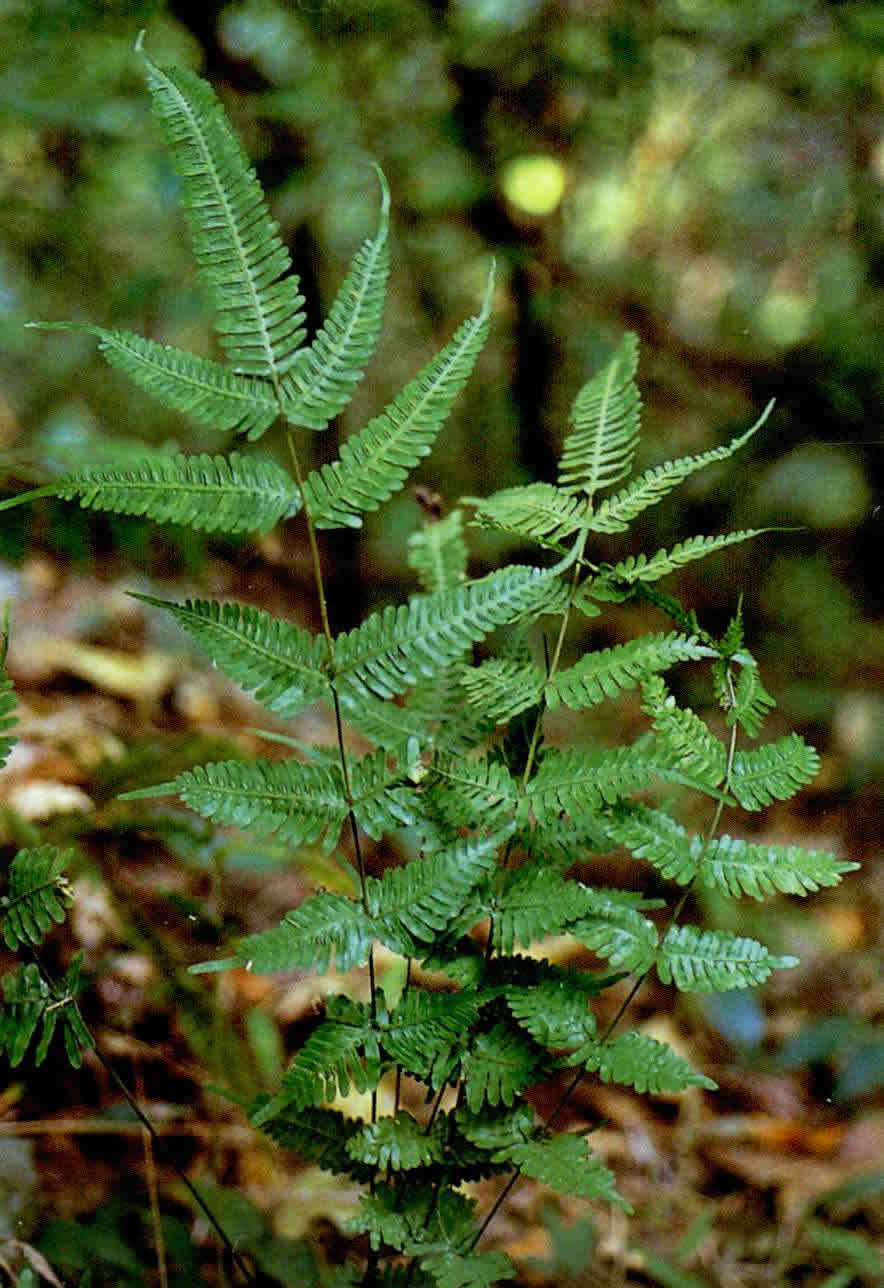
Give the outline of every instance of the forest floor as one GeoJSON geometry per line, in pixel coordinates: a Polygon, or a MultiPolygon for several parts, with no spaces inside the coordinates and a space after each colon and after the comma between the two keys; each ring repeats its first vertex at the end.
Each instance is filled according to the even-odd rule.
{"type": "MultiPolygon", "coordinates": [[[[61,1282],[101,1284],[237,1283],[172,1164],[198,1183],[224,1225],[272,1283],[311,1284],[313,1271],[300,1239],[336,1262],[349,1251],[343,1224],[356,1205],[358,1193],[270,1143],[249,1125],[241,1104],[275,1083],[340,976],[255,977],[241,970],[189,976],[187,966],[221,956],[233,936],[271,926],[314,887],[335,888],[341,870],[317,854],[292,867],[281,848],[218,832],[171,803],[119,801],[122,791],[169,778],[196,762],[237,754],[289,754],[255,730],[282,728],[205,664],[164,616],[125,594],[133,588],[176,599],[194,593],[244,598],[280,614],[309,620],[303,593],[270,557],[239,566],[212,556],[195,586],[184,575],[167,584],[114,567],[78,573],[43,553],[2,574],[13,612],[8,666],[19,700],[18,742],[0,779],[4,848],[46,842],[72,847],[73,906],[68,923],[49,940],[45,960],[61,970],[82,949],[87,983],[81,1007],[99,1046],[78,1071],[68,1070],[59,1047],[36,1072],[24,1064],[0,1083],[0,1267],[26,1254],[48,1281],[49,1267],[19,1245],[41,1250],[61,1282]],[[156,1141],[145,1134],[109,1071],[125,1081],[158,1129],[156,1141]]],[[[884,986],[881,965],[880,799],[856,807],[841,789],[838,765],[826,759],[819,784],[764,819],[765,835],[863,862],[837,890],[747,913],[761,932],[771,915],[802,963],[760,993],[704,1003],[649,984],[638,993],[629,1023],[667,1041],[719,1084],[717,1093],[694,1090],[677,1098],[639,1096],[586,1078],[575,1093],[566,1126],[592,1128],[591,1146],[613,1169],[635,1217],[558,1196],[532,1183],[518,1186],[493,1222],[487,1240],[514,1256],[524,1285],[676,1285],[680,1288],[880,1287],[884,1244],[884,986]]],[[[332,725],[311,710],[287,732],[311,741],[333,741],[332,725]]],[[[541,946],[551,960],[592,962],[574,941],[563,938],[541,946]]],[[[377,966],[389,990],[401,980],[401,962],[388,955],[377,966]]],[[[475,1187],[483,1210],[501,1187],[496,1179],[475,1187]]],[[[375,873],[396,857],[378,846],[367,860],[375,873]]],[[[540,1110],[559,1093],[552,1085],[536,1094],[540,1110]]],[[[344,983],[357,991],[366,984],[355,971],[344,983]]]]}

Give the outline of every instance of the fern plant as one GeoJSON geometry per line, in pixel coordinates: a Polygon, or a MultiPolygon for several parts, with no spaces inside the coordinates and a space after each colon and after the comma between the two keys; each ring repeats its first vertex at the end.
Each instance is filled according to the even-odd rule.
{"type": "MultiPolygon", "coordinates": [[[[170,612],[217,666],[278,717],[291,718],[318,700],[331,708],[339,736],[335,756],[213,762],[128,794],[130,800],[174,795],[205,818],[300,848],[317,844],[353,865],[357,896],[317,892],[272,927],[240,939],[221,960],[194,964],[198,973],[240,966],[257,973],[367,966],[369,998],[333,997],[275,1092],[250,1106],[251,1121],[284,1147],[366,1188],[352,1230],[365,1236],[362,1259],[326,1274],[326,1283],[482,1288],[514,1275],[508,1258],[479,1244],[497,1205],[481,1214],[462,1186],[481,1177],[502,1177],[501,1200],[519,1177],[630,1209],[584,1133],[555,1132],[561,1110],[580,1079],[592,1077],[654,1094],[715,1085],[669,1047],[627,1026],[628,1002],[650,972],[678,990],[714,991],[755,986],[794,961],[752,939],[682,921],[692,887],[704,885],[728,897],[807,893],[834,884],[853,866],[827,853],[747,841],[719,830],[724,809],[755,811],[797,793],[817,771],[818,756],[796,733],[754,746],[773,703],[745,641],[739,612],[720,639],[653,584],[678,568],[758,535],[754,530],[688,538],[671,548],[605,563],[592,553],[596,535],[621,532],[694,472],[736,453],[768,416],[723,447],[633,473],[640,428],[636,336],[628,335],[574,399],[557,482],[507,488],[426,523],[410,540],[408,558],[421,588],[405,602],[370,614],[355,630],[335,633],[321,573],[317,530],[353,527],[400,489],[432,446],[487,337],[493,302],[493,271],[481,307],[385,409],[344,442],[337,457],[305,475],[299,435],[323,430],[347,404],[377,342],[388,272],[389,193],[382,174],[379,230],[358,249],[322,329],[306,344],[299,282],[252,170],[210,87],[187,70],[157,67],[141,50],[156,117],[172,152],[202,281],[215,307],[223,362],[200,358],[129,333],[88,326],[106,359],[156,399],[209,427],[254,441],[282,420],[292,469],[237,451],[215,456],[157,455],[120,468],[84,469],[5,505],[50,493],[96,508],[221,532],[265,531],[282,519],[301,516],[311,551],[321,626],[319,634],[241,603],[147,601],[170,612]],[[553,746],[543,741],[546,711],[583,711],[638,689],[648,729],[635,743],[610,749],[553,746]],[[575,864],[620,847],[650,865],[677,893],[672,909],[630,890],[596,887],[568,875],[575,864]],[[639,597],[662,609],[661,630],[607,649],[581,648],[580,623],[639,597]],[[537,549],[536,562],[509,564],[478,579],[468,576],[466,513],[478,527],[498,529],[537,549]],[[704,667],[721,716],[709,720],[676,702],[663,676],[680,666],[704,667]],[[366,871],[364,845],[408,828],[420,839],[420,856],[375,878],[366,871]],[[661,784],[708,799],[709,826],[692,834],[659,800],[661,784]],[[595,971],[551,964],[537,945],[550,935],[568,935],[599,961],[595,971]],[[374,971],[376,943],[408,960],[407,985],[397,1001],[386,996],[374,971]],[[596,999],[626,976],[633,982],[614,1023],[601,1027],[596,999]],[[562,1078],[559,1105],[543,1121],[531,1106],[531,1088],[562,1078]],[[333,1103],[352,1088],[371,1094],[368,1121],[352,1119],[333,1103]],[[502,654],[474,666],[472,647],[505,627],[502,654]],[[346,749],[345,724],[375,747],[360,757],[346,749]],[[391,1080],[394,1112],[381,1114],[377,1089],[391,1080]]],[[[64,909],[63,857],[38,850],[19,855],[10,873],[2,930],[10,946],[34,943],[64,909]]],[[[0,1040],[15,1061],[24,1053],[42,993],[30,965],[7,986],[0,1040]]]]}

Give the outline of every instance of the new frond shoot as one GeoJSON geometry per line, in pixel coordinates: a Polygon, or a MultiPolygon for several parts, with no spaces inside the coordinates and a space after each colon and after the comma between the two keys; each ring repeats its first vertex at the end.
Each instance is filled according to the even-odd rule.
{"type": "MultiPolygon", "coordinates": [[[[513,1273],[505,1256],[480,1246],[486,1223],[459,1186],[484,1176],[518,1177],[629,1210],[611,1170],[580,1131],[557,1133],[532,1108],[531,1088],[550,1079],[596,1078],[651,1095],[715,1086],[681,1054],[634,1030],[607,1030],[595,1015],[609,989],[652,973],[676,989],[706,991],[755,986],[796,959],[752,939],[673,919],[661,901],[568,876],[578,860],[585,874],[595,853],[623,849],[671,884],[672,904],[695,882],[729,898],[803,895],[835,884],[853,865],[828,853],[740,839],[740,810],[756,811],[799,792],[817,772],[818,756],[795,732],[753,745],[774,705],[743,639],[740,620],[718,641],[658,581],[759,534],[754,530],[686,537],[672,547],[604,564],[592,550],[596,534],[621,533],[691,474],[738,451],[768,416],[722,447],[633,474],[640,429],[637,337],[627,334],[574,398],[556,483],[535,483],[464,501],[477,524],[510,532],[535,558],[470,578],[464,510],[427,516],[408,553],[420,589],[336,635],[317,554],[317,529],[354,527],[403,487],[441,432],[487,338],[494,302],[494,274],[478,309],[396,397],[313,473],[300,474],[300,441],[327,426],[348,404],[378,340],[389,268],[389,192],[382,176],[378,230],[357,251],[324,325],[307,344],[301,296],[282,235],[214,93],[192,73],[161,67],[143,56],[155,114],[172,152],[201,279],[214,306],[223,361],[199,359],[136,336],[91,326],[105,357],[161,403],[246,444],[282,420],[289,442],[288,466],[245,449],[198,456],[146,454],[142,464],[70,474],[48,490],[82,505],[227,533],[260,532],[293,518],[309,536],[322,631],[237,602],[145,600],[150,610],[170,612],[216,665],[278,718],[289,719],[317,701],[362,737],[358,756],[342,725],[332,754],[206,763],[129,796],[173,795],[214,824],[277,838],[294,862],[317,845],[352,861],[352,893],[316,891],[275,925],[241,938],[196,971],[242,967],[259,973],[368,967],[369,995],[332,997],[273,1094],[254,1101],[251,1122],[304,1158],[367,1187],[355,1224],[375,1251],[347,1282],[376,1281],[378,1257],[411,1261],[406,1281],[448,1288],[491,1285],[513,1273]],[[646,728],[634,742],[607,748],[545,745],[547,713],[615,702],[628,690],[640,693],[646,728]],[[657,630],[607,647],[592,647],[590,623],[632,598],[662,610],[657,630]],[[372,965],[376,943],[409,961],[399,1000],[386,999],[372,965]],[[541,944],[550,935],[596,957],[597,970],[551,966],[541,944]],[[664,678],[688,667],[714,715],[678,705],[664,678]],[[410,858],[376,878],[366,874],[362,850],[367,836],[410,858]],[[694,835],[671,810],[688,791],[711,825],[694,835]],[[367,1122],[333,1103],[354,1089],[371,1095],[367,1122]],[[503,650],[479,661],[473,648],[493,636],[503,650]],[[393,1112],[381,1114],[381,1087],[395,1088],[393,1112]]],[[[2,901],[2,933],[10,948],[33,946],[61,918],[69,898],[62,856],[45,847],[18,855],[2,901]]],[[[31,964],[6,979],[0,1042],[16,1065],[36,1034],[42,1059],[57,1015],[66,1018],[65,1041],[77,1046],[75,982],[56,1000],[31,964]]],[[[2,688],[0,718],[8,725],[9,688],[2,688]]]]}

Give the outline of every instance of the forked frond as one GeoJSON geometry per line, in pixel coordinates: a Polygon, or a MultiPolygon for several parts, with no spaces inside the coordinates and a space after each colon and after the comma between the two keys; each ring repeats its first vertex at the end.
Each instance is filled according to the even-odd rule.
{"type": "Polygon", "coordinates": [[[616,696],[625,689],[633,687],[650,674],[667,669],[677,662],[715,657],[715,652],[696,638],[674,632],[669,634],[644,635],[624,644],[587,653],[574,665],[557,673],[546,683],[545,693],[548,706],[554,710],[562,703],[576,711],[616,696]]]}
{"type": "Polygon", "coordinates": [[[324,465],[304,480],[304,496],[318,528],[361,527],[363,512],[373,511],[403,486],[411,470],[429,453],[455,399],[469,377],[488,332],[494,278],[492,270],[480,312],[462,324],[449,342],[380,414],[342,444],[338,460],[324,465]]]}
{"type": "Polygon", "coordinates": [[[795,956],[774,956],[758,941],[720,931],[703,931],[693,926],[672,926],[658,949],[657,971],[664,984],[674,983],[681,991],[723,991],[757,986],[765,981],[774,969],[792,968],[799,963],[795,956]]]}
{"type": "Polygon", "coordinates": [[[627,332],[607,365],[581,388],[571,408],[572,430],[565,439],[559,469],[559,486],[571,492],[585,492],[591,500],[599,489],[612,486],[629,475],[639,436],[640,396],[634,380],[638,361],[638,340],[635,334],[627,332]]]}
{"type": "Polygon", "coordinates": [[[537,705],[544,693],[544,673],[534,664],[503,658],[492,658],[478,666],[466,668],[461,677],[461,684],[471,705],[495,723],[505,723],[521,712],[537,705]]]}
{"type": "Polygon", "coordinates": [[[127,468],[93,468],[63,477],[52,489],[41,489],[69,500],[77,500],[86,509],[147,517],[161,523],[177,523],[197,530],[235,534],[269,531],[278,521],[296,514],[300,508],[300,496],[287,474],[271,461],[248,459],[233,451],[229,457],[198,455],[151,456],[127,468]]]}
{"type": "Polygon", "coordinates": [[[186,69],[158,67],[143,53],[140,36],[137,48],[144,58],[154,111],[170,149],[172,162],[181,183],[182,197],[200,277],[213,299],[220,342],[236,372],[277,380],[290,368],[304,336],[303,301],[296,276],[290,274],[291,258],[270,215],[258,180],[211,86],[186,69]]]}
{"type": "Polygon", "coordinates": [[[12,951],[24,944],[38,945],[53,924],[62,924],[73,901],[73,891],[63,872],[71,857],[71,851],[60,851],[50,844],[34,849],[23,849],[17,853],[10,866],[7,894],[0,898],[0,912],[3,940],[12,951]]]}
{"type": "Polygon", "coordinates": [[[334,648],[335,672],[342,689],[388,698],[414,686],[422,678],[430,678],[461,657],[467,648],[497,627],[517,620],[526,614],[549,610],[567,598],[567,586],[546,571],[522,566],[511,566],[455,589],[428,596],[414,596],[407,604],[389,607],[368,617],[357,629],[336,638],[334,648]]]}
{"type": "Polygon", "coordinates": [[[646,471],[613,496],[604,499],[593,514],[589,525],[592,531],[611,533],[625,531],[640,513],[659,502],[672,490],[687,478],[710,465],[730,458],[763,426],[775,405],[772,399],[755,423],[744,433],[734,438],[727,444],[700,454],[667,461],[646,471]]]}
{"type": "Polygon", "coordinates": [[[650,557],[643,554],[628,557],[607,571],[613,580],[628,584],[639,582],[653,582],[686,564],[705,557],[727,547],[748,541],[772,529],[749,529],[712,536],[697,536],[679,543],[670,550],[661,549],[650,557]]]}
{"type": "Polygon", "coordinates": [[[774,800],[785,800],[790,798],[811,781],[819,772],[820,762],[818,753],[795,732],[776,741],[751,750],[740,750],[735,754],[730,778],[730,790],[745,810],[758,810],[768,805],[774,800]]]}
{"type": "Polygon", "coordinates": [[[382,190],[381,216],[375,238],[366,240],[357,252],[324,323],[309,346],[300,350],[281,384],[282,412],[291,424],[320,431],[347,406],[376,346],[381,326],[389,267],[388,231],[390,202],[389,188],[379,167],[375,166],[382,190]]]}
{"type": "Polygon", "coordinates": [[[182,627],[199,643],[213,663],[245,691],[252,694],[270,710],[283,717],[291,718],[313,701],[329,693],[326,640],[321,636],[313,636],[294,623],[275,618],[265,611],[241,603],[195,600],[179,604],[143,595],[136,595],[142,601],[168,610],[182,627]]]}
{"type": "Polygon", "coordinates": [[[467,550],[463,535],[463,517],[460,509],[455,509],[449,515],[436,521],[425,523],[421,529],[411,534],[408,541],[408,565],[417,573],[423,590],[430,594],[454,589],[465,581],[467,568],[467,550]]]}
{"type": "Polygon", "coordinates": [[[122,371],[139,387],[163,405],[186,415],[197,423],[220,433],[234,430],[255,439],[261,436],[279,416],[279,405],[270,383],[239,374],[210,359],[153,341],[129,331],[64,322],[27,324],[46,330],[74,330],[97,336],[102,355],[110,365],[122,371]]]}
{"type": "Polygon", "coordinates": [[[641,1033],[630,1031],[604,1041],[593,1040],[575,1057],[568,1060],[569,1065],[580,1064],[589,1072],[596,1072],[602,1082],[632,1087],[641,1094],[657,1094],[678,1093],[693,1085],[715,1091],[718,1085],[711,1079],[694,1071],[686,1060],[669,1046],[641,1033]]]}
{"type": "Polygon", "coordinates": [[[546,545],[554,546],[582,528],[589,526],[589,515],[585,498],[573,495],[549,483],[535,483],[501,490],[484,499],[464,498],[468,503],[477,505],[473,521],[477,526],[504,531],[527,540],[534,540],[546,545]]]}

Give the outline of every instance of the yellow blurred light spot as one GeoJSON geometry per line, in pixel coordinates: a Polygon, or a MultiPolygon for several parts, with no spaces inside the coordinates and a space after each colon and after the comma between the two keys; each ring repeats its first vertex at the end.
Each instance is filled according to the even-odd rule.
{"type": "Polygon", "coordinates": [[[812,301],[806,294],[790,290],[775,290],[768,293],[762,302],[757,315],[758,326],[764,337],[778,346],[788,347],[798,343],[806,337],[810,328],[812,301]]]}
{"type": "Polygon", "coordinates": [[[540,217],[551,215],[559,205],[565,190],[566,172],[564,165],[558,160],[550,156],[536,155],[515,158],[504,167],[501,182],[502,189],[508,201],[529,215],[540,217]]]}

